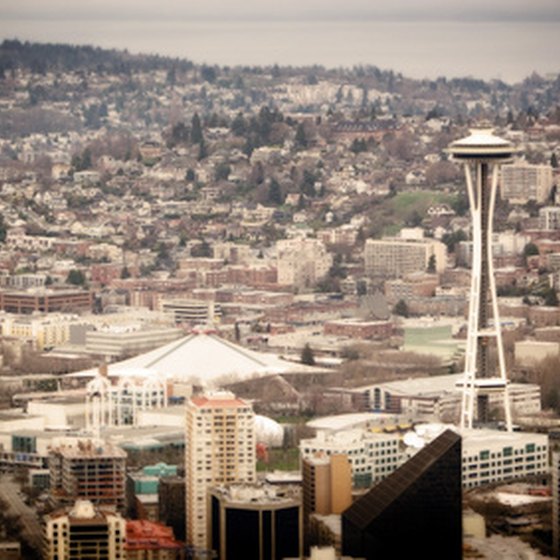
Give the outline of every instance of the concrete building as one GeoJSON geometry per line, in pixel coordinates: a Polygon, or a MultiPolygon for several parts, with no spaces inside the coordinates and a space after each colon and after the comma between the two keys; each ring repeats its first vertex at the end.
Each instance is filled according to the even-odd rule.
{"type": "Polygon", "coordinates": [[[70,340],[70,334],[71,326],[82,322],[77,315],[53,313],[45,315],[28,315],[24,316],[12,314],[7,314],[0,317],[2,337],[12,337],[21,340],[30,341],[32,345],[36,350],[41,351],[57,346],[65,344],[70,340]]]}
{"type": "Polygon", "coordinates": [[[548,357],[557,357],[560,353],[560,343],[551,341],[524,340],[515,342],[514,349],[515,363],[520,366],[529,367],[534,367],[542,360],[548,357]]]}
{"type": "MultiPolygon", "coordinates": [[[[433,419],[437,421],[456,422],[459,417],[462,395],[462,374],[450,374],[385,382],[361,387],[354,390],[367,395],[370,408],[375,411],[407,415],[411,418],[419,420],[433,419]]],[[[508,387],[512,413],[519,416],[541,412],[541,393],[539,385],[526,383],[510,383],[508,387]]],[[[489,406],[494,407],[501,403],[501,395],[490,395],[489,406]]]]}
{"type": "Polygon", "coordinates": [[[212,301],[193,300],[181,299],[171,299],[167,300],[163,300],[160,307],[163,312],[172,316],[175,324],[179,325],[183,324],[190,325],[211,325],[219,321],[222,315],[221,305],[212,301]]]}
{"type": "Polygon", "coordinates": [[[319,543],[318,531],[314,530],[316,525],[315,516],[325,517],[339,515],[352,503],[352,469],[348,456],[341,454],[334,454],[316,453],[312,456],[302,458],[303,515],[305,551],[309,550],[310,546],[319,543]]]}
{"type": "Polygon", "coordinates": [[[446,267],[447,255],[446,246],[439,241],[427,238],[417,239],[406,239],[394,237],[388,237],[381,239],[370,239],[366,240],[364,251],[365,272],[370,277],[398,278],[414,272],[423,272],[427,270],[431,260],[434,261],[435,272],[442,272],[446,267]]]}
{"type": "Polygon", "coordinates": [[[101,329],[87,331],[85,335],[85,347],[87,352],[100,356],[104,356],[110,360],[139,354],[160,347],[181,337],[183,333],[179,328],[155,328],[131,326],[111,326],[101,329]]]}
{"type": "Polygon", "coordinates": [[[299,443],[300,453],[303,461],[312,461],[317,455],[327,457],[338,455],[346,456],[350,465],[352,477],[352,485],[359,487],[367,487],[382,480],[397,468],[402,462],[403,458],[400,448],[400,437],[396,434],[375,433],[361,429],[329,433],[320,430],[315,438],[303,439],[299,443]]]}
{"type": "Polygon", "coordinates": [[[56,505],[60,506],[69,505],[78,500],[89,500],[95,505],[116,507],[119,511],[124,511],[125,501],[126,452],[115,446],[100,440],[73,438],[65,438],[50,450],[49,457],[50,481],[50,500],[56,505]]]}
{"type": "Polygon", "coordinates": [[[211,512],[209,532],[212,537],[212,549],[219,560],[277,560],[290,556],[301,556],[303,549],[303,520],[300,488],[296,486],[285,486],[234,484],[215,488],[210,491],[211,512]]]}
{"type": "Polygon", "coordinates": [[[71,289],[59,290],[37,288],[32,290],[20,291],[4,290],[0,291],[0,309],[8,312],[21,314],[22,313],[42,312],[47,313],[54,312],[91,311],[93,304],[93,292],[86,290],[75,290],[71,289]]]}
{"type": "Polygon", "coordinates": [[[553,185],[553,178],[552,167],[549,165],[540,165],[530,164],[521,160],[508,165],[503,165],[501,169],[501,198],[512,203],[526,204],[530,199],[542,204],[548,199],[553,185]]]}
{"type": "Polygon", "coordinates": [[[207,532],[208,514],[208,491],[213,486],[238,482],[253,483],[256,477],[256,447],[254,421],[254,414],[250,404],[229,392],[217,391],[193,397],[188,401],[186,413],[185,460],[186,495],[186,530],[187,544],[196,550],[203,551],[211,547],[211,536],[207,532]]]}
{"type": "Polygon", "coordinates": [[[539,225],[540,229],[545,230],[556,230],[560,229],[560,206],[547,206],[539,209],[539,225]]]}
{"type": "Polygon", "coordinates": [[[125,559],[124,547],[126,532],[125,520],[117,513],[109,508],[96,507],[88,500],[77,500],[73,507],[57,511],[47,516],[45,524],[45,546],[43,558],[47,560],[56,560],[89,559],[94,560],[125,559]]]}
{"type": "Polygon", "coordinates": [[[548,436],[541,434],[480,429],[460,430],[463,437],[462,478],[463,488],[468,489],[487,484],[508,481],[529,476],[545,476],[549,473],[548,450],[548,436]]]}
{"type": "Polygon", "coordinates": [[[348,318],[350,319],[342,319],[325,322],[324,327],[324,335],[343,336],[352,338],[381,340],[391,337],[395,328],[391,321],[370,321],[348,318]]]}
{"type": "Polygon", "coordinates": [[[277,242],[277,264],[278,284],[304,290],[314,287],[316,283],[324,278],[332,265],[332,257],[327,251],[325,244],[318,239],[300,238],[281,240],[277,242]]]}

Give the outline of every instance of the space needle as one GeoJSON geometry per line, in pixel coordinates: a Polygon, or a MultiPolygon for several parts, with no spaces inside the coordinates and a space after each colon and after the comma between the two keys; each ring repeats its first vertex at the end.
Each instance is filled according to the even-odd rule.
{"type": "Polygon", "coordinates": [[[472,428],[476,412],[476,425],[483,426],[489,424],[489,395],[497,395],[503,402],[505,424],[507,431],[512,431],[512,424],[508,386],[498,308],[492,253],[493,220],[500,163],[509,162],[517,151],[511,143],[494,135],[492,129],[486,126],[470,130],[470,135],[452,143],[447,150],[454,160],[462,163],[464,168],[472,223],[472,267],[469,300],[468,329],[463,380],[459,382],[462,388],[461,428],[472,428]],[[490,347],[496,348],[497,365],[490,364],[490,347]]]}

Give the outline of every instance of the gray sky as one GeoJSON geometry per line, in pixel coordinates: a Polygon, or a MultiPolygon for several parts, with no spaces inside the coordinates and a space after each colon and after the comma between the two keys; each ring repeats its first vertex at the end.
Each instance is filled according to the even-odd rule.
{"type": "Polygon", "coordinates": [[[130,19],[231,18],[272,18],[313,20],[337,18],[357,19],[368,18],[395,20],[434,20],[529,21],[560,21],[560,0],[274,0],[56,0],[1,0],[0,19],[11,19],[130,19]]]}

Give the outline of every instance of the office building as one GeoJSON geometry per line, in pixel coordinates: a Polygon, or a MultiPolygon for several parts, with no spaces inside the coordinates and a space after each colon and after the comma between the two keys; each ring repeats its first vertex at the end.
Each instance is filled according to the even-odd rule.
{"type": "Polygon", "coordinates": [[[24,291],[18,291],[4,290],[0,291],[0,309],[12,313],[30,313],[42,312],[46,313],[57,312],[91,311],[93,307],[93,292],[87,290],[71,289],[58,290],[42,288],[36,288],[36,289],[24,291]]]}
{"type": "Polygon", "coordinates": [[[368,487],[372,484],[380,481],[396,469],[401,463],[403,458],[400,449],[400,438],[398,434],[375,433],[360,429],[329,433],[320,430],[315,438],[301,439],[299,447],[305,470],[306,466],[305,461],[310,460],[317,456],[328,456],[342,455],[346,457],[351,469],[352,484],[357,487],[368,487]]]}
{"type": "Polygon", "coordinates": [[[95,505],[116,507],[119,511],[124,511],[125,501],[126,452],[120,448],[101,440],[68,438],[64,438],[49,453],[50,487],[50,499],[55,506],[61,506],[73,504],[77,500],[89,500],[95,505]]]}
{"type": "Polygon", "coordinates": [[[439,241],[427,238],[411,239],[392,237],[388,237],[381,239],[367,239],[365,245],[364,252],[365,272],[369,278],[400,278],[411,273],[427,271],[432,261],[436,272],[442,272],[446,266],[447,254],[445,245],[439,241]]]}
{"type": "Polygon", "coordinates": [[[184,476],[170,476],[161,479],[158,487],[159,521],[165,525],[171,527],[177,539],[185,541],[185,524],[186,519],[185,512],[185,480],[184,476]]]}
{"type": "Polygon", "coordinates": [[[185,465],[186,491],[186,530],[187,544],[200,552],[207,550],[211,543],[207,530],[208,493],[210,488],[217,485],[239,482],[252,483],[256,477],[256,449],[254,415],[251,405],[244,400],[236,398],[232,393],[224,391],[215,391],[191,398],[186,407],[185,465]]]}
{"type": "Polygon", "coordinates": [[[126,531],[125,521],[120,515],[110,508],[96,507],[88,500],[77,500],[73,507],[60,510],[50,514],[46,518],[44,533],[44,560],[72,560],[76,559],[99,560],[124,560],[125,556],[124,547],[126,531]]]}
{"type": "Polygon", "coordinates": [[[0,317],[1,325],[1,332],[3,337],[12,337],[24,341],[29,341],[36,350],[41,351],[65,344],[70,340],[70,336],[71,326],[82,323],[77,315],[53,313],[42,315],[23,315],[7,314],[0,317]]]}
{"type": "Polygon", "coordinates": [[[172,316],[174,323],[178,325],[211,325],[219,321],[222,315],[221,305],[212,301],[180,299],[175,299],[163,300],[161,303],[161,311],[172,316]]]}
{"type": "Polygon", "coordinates": [[[317,239],[300,238],[281,240],[277,242],[277,262],[278,284],[303,290],[311,288],[326,276],[332,264],[332,258],[323,242],[317,239]]]}
{"type": "Polygon", "coordinates": [[[317,453],[312,456],[302,458],[303,518],[305,551],[312,545],[317,543],[318,539],[317,530],[312,530],[316,525],[311,517],[315,515],[324,516],[340,515],[352,502],[352,470],[348,457],[343,454],[336,454],[328,455],[324,453],[317,453]]]}
{"type": "Polygon", "coordinates": [[[560,206],[547,206],[539,209],[539,225],[540,229],[547,230],[555,230],[560,229],[560,206]]]}
{"type": "Polygon", "coordinates": [[[210,531],[212,542],[211,548],[216,552],[218,560],[279,560],[288,556],[300,556],[303,550],[302,535],[302,507],[299,487],[285,486],[234,484],[211,489],[211,508],[210,531]]]}
{"type": "Polygon", "coordinates": [[[553,185],[553,175],[551,166],[542,164],[530,164],[525,161],[520,161],[507,165],[503,165],[501,169],[501,197],[511,203],[524,204],[531,200],[535,201],[540,204],[545,203],[549,196],[553,185]]]}
{"type": "Polygon", "coordinates": [[[410,558],[425,557],[434,560],[462,559],[462,507],[461,484],[461,437],[451,430],[447,430],[393,473],[352,504],[342,515],[342,553],[370,560],[382,558],[410,558]]]}

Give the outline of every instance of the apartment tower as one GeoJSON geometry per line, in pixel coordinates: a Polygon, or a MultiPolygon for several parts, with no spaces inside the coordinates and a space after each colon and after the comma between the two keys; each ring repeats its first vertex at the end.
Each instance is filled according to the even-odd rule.
{"type": "Polygon", "coordinates": [[[210,392],[191,398],[186,407],[185,476],[186,490],[186,532],[187,542],[194,558],[206,556],[211,546],[207,528],[208,524],[209,490],[214,486],[239,482],[253,483],[256,478],[256,460],[254,414],[251,405],[228,391],[210,392]]]}

